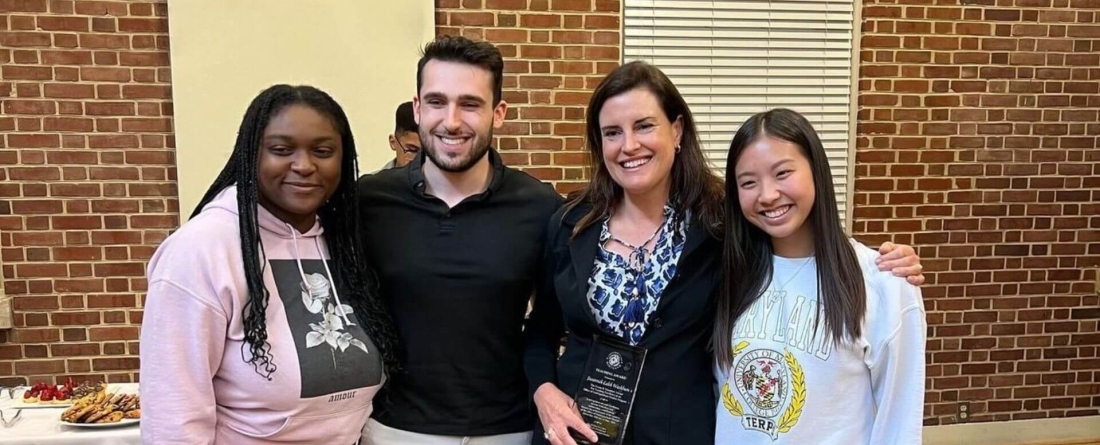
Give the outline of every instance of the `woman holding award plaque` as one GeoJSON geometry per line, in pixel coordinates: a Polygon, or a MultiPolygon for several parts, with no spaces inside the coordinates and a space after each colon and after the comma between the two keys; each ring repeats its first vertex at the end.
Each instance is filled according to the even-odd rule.
{"type": "Polygon", "coordinates": [[[707,346],[712,324],[713,293],[720,268],[722,180],[710,171],[700,148],[694,122],[687,105],[667,77],[653,66],[634,61],[618,68],[599,83],[587,112],[587,134],[593,171],[592,181],[551,218],[546,251],[546,276],[537,296],[528,331],[527,369],[540,419],[533,443],[572,444],[574,432],[592,443],[701,444],[713,441],[715,395],[707,346]],[[570,332],[564,355],[556,357],[564,327],[570,332]]]}
{"type": "MultiPolygon", "coordinates": [[[[706,445],[714,442],[716,398],[712,351],[708,348],[714,323],[715,296],[722,267],[723,183],[707,165],[689,108],[671,81],[655,67],[642,62],[629,62],[612,71],[596,88],[587,111],[587,135],[593,180],[551,218],[545,251],[545,268],[527,330],[526,370],[540,420],[534,436],[533,444],[573,445],[577,443],[653,445],[676,444],[706,445]],[[558,358],[561,337],[568,332],[564,353],[558,358]]],[[[887,248],[895,251],[885,256],[904,267],[918,262],[911,248],[887,248]]]]}

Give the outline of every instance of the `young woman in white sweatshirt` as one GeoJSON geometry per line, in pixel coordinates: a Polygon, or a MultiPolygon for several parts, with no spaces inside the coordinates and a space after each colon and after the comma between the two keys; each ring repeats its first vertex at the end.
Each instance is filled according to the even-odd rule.
{"type": "Polygon", "coordinates": [[[850,239],[841,227],[829,164],[819,137],[806,119],[792,110],[777,109],[751,116],[734,137],[728,154],[723,286],[718,298],[718,313],[714,339],[720,400],[717,407],[715,443],[760,444],[920,444],[924,387],[925,316],[919,289],[875,265],[878,253],[850,239]]]}

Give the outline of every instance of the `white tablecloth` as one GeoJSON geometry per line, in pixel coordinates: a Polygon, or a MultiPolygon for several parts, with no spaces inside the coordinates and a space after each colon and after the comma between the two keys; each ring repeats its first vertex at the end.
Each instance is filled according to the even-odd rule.
{"type": "MultiPolygon", "coordinates": [[[[0,444],[8,445],[141,445],[139,424],[112,428],[89,429],[69,426],[61,424],[60,417],[65,408],[45,408],[23,409],[20,420],[10,428],[5,428],[0,423],[0,444]]],[[[0,396],[0,407],[5,419],[10,420],[17,412],[9,407],[15,402],[9,398],[6,390],[0,396]]],[[[138,384],[111,384],[107,390],[112,392],[138,393],[138,384]]]]}

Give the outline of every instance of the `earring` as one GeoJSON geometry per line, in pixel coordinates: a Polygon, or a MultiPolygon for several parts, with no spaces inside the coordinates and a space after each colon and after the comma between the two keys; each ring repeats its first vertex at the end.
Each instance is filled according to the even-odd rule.
{"type": "Polygon", "coordinates": [[[681,145],[679,144],[677,144],[675,148],[675,153],[680,153],[681,149],[681,145]]]}

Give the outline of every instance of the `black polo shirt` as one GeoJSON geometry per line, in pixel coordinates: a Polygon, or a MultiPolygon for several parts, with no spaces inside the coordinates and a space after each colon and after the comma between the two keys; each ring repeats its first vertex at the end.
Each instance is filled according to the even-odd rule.
{"type": "Polygon", "coordinates": [[[489,150],[492,179],[487,190],[449,208],[445,202],[426,193],[421,156],[404,168],[386,170],[362,177],[358,182],[364,249],[379,278],[381,294],[393,315],[401,345],[405,373],[391,376],[384,394],[375,400],[375,419],[389,427],[425,434],[464,436],[484,436],[532,430],[534,410],[529,405],[523,362],[522,326],[527,305],[540,269],[548,219],[562,202],[554,188],[520,171],[504,166],[496,150],[489,150]]]}

